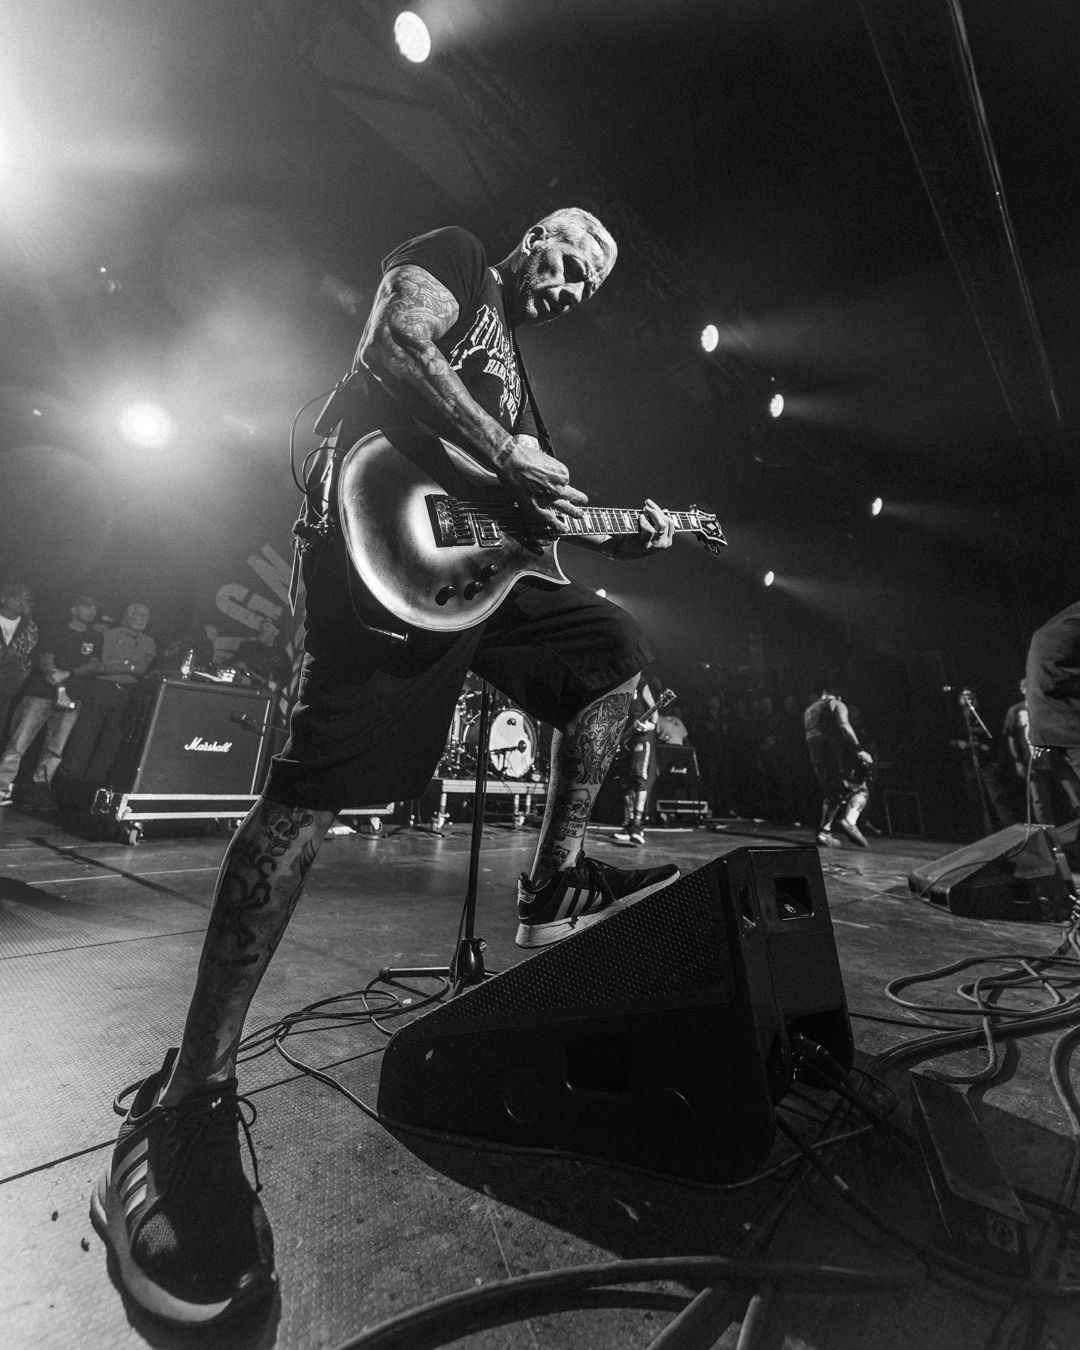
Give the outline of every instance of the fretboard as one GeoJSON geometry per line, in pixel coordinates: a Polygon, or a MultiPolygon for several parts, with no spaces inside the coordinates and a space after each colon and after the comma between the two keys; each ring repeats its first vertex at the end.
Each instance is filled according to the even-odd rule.
{"type": "MultiPolygon", "coordinates": [[[[628,535],[637,534],[641,508],[586,507],[581,518],[563,517],[570,533],[588,535],[628,535]]],[[[696,531],[701,528],[700,519],[696,511],[669,511],[665,511],[676,531],[696,531]]]]}

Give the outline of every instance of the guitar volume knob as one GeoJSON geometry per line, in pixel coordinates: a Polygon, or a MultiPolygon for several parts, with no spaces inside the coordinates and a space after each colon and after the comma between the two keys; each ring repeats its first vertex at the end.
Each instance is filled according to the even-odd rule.
{"type": "Polygon", "coordinates": [[[458,594],[457,587],[448,584],[440,589],[435,596],[436,601],[440,606],[445,604],[451,599],[458,594]]]}
{"type": "Polygon", "coordinates": [[[499,564],[495,563],[489,563],[482,568],[480,576],[482,581],[487,581],[494,577],[501,569],[499,564]]]}

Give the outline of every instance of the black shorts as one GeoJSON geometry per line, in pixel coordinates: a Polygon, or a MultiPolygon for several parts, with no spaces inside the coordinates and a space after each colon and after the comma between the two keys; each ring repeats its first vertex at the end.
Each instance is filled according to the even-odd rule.
{"type": "Polygon", "coordinates": [[[823,790],[826,801],[835,801],[843,797],[848,789],[845,779],[845,757],[843,748],[839,742],[829,738],[816,736],[807,738],[807,748],[814,773],[823,790]]]}
{"type": "Polygon", "coordinates": [[[645,733],[635,737],[629,744],[624,772],[624,782],[628,790],[649,791],[656,779],[656,733],[645,733]]]}
{"type": "Polygon", "coordinates": [[[561,730],[588,704],[637,674],[652,658],[639,624],[627,612],[576,581],[562,587],[523,579],[487,621],[462,633],[443,634],[412,629],[404,644],[370,633],[359,618],[389,626],[393,621],[366,610],[340,535],[335,534],[307,550],[304,567],[307,601],[304,661],[287,744],[271,764],[264,795],[286,805],[324,811],[418,798],[430,781],[442,755],[461,688],[470,670],[494,686],[526,713],[561,730]]]}

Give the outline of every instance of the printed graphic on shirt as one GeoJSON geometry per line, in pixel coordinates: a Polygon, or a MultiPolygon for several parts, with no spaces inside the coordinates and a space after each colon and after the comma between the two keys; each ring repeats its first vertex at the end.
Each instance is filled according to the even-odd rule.
{"type": "Polygon", "coordinates": [[[482,377],[496,380],[502,388],[499,397],[499,412],[507,417],[511,426],[515,425],[521,402],[521,383],[511,344],[496,308],[484,303],[478,309],[474,320],[468,331],[455,345],[449,355],[449,365],[461,375],[468,388],[470,382],[482,377]]]}

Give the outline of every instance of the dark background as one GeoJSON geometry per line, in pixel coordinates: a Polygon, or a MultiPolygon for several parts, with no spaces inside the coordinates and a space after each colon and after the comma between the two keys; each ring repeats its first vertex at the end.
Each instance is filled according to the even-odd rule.
{"type": "MultiPolygon", "coordinates": [[[[574,572],[639,613],[656,640],[661,676],[685,698],[798,694],[834,679],[874,726],[896,785],[937,782],[953,708],[942,684],[971,684],[994,731],[1012,699],[1032,628],[1078,596],[1075,461],[1080,400],[1077,256],[1080,24],[1067,0],[949,6],[936,0],[859,5],[843,0],[576,0],[458,0],[423,8],[437,39],[432,61],[407,68],[392,48],[392,5],[240,0],[39,0],[9,15],[3,32],[0,411],[1,575],[30,582],[46,617],[88,587],[118,611],[134,595],[150,602],[159,639],[215,615],[215,593],[267,544],[286,557],[297,502],[287,459],[292,416],[348,368],[383,255],[403,237],[450,222],[475,229],[499,259],[542,211],[574,202],[595,208],[620,238],[620,265],[593,309],[524,338],[536,388],[559,451],[595,504],[698,504],[717,511],[731,545],[719,559],[682,539],[670,557],[623,568],[564,550],[574,572]],[[161,451],[134,450],[116,433],[117,412],[136,397],[167,407],[176,433],[161,451]],[[696,345],[704,321],[720,324],[724,342],[711,358],[696,345]],[[763,416],[764,397],[780,387],[789,404],[777,423],[763,416]],[[1012,227],[1006,250],[994,246],[1003,203],[1012,227]],[[923,140],[902,118],[913,105],[922,117],[923,140]]],[[[942,789],[937,815],[950,828],[950,788],[942,789]]],[[[302,419],[299,454],[313,444],[302,419]]]]}

